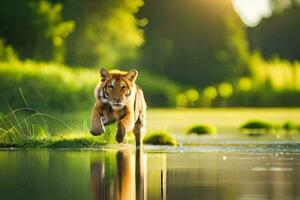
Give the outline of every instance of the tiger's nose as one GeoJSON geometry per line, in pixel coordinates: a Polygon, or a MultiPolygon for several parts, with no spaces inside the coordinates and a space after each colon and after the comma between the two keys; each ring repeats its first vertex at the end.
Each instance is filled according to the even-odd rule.
{"type": "Polygon", "coordinates": [[[119,98],[115,98],[113,99],[117,102],[120,102],[122,100],[119,98]]]}

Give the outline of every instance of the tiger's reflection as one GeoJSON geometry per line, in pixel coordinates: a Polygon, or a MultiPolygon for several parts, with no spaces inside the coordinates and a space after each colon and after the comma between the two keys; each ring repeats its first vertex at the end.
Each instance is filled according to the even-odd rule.
{"type": "Polygon", "coordinates": [[[116,164],[112,163],[110,159],[105,159],[101,161],[97,161],[91,162],[90,170],[91,174],[91,185],[92,199],[97,200],[146,200],[146,160],[145,156],[141,150],[137,150],[133,152],[129,150],[121,150],[116,153],[116,164]]]}

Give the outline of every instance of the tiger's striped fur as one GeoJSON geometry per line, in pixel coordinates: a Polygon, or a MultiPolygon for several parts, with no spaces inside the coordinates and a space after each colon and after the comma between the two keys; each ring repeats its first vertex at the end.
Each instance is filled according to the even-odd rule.
{"type": "Polygon", "coordinates": [[[90,132],[94,135],[101,135],[105,130],[104,126],[112,123],[116,121],[118,122],[118,128],[116,138],[116,140],[120,143],[124,141],[125,134],[130,131],[133,131],[136,139],[136,144],[140,145],[142,142],[143,135],[145,131],[146,105],[142,89],[135,83],[138,73],[135,69],[128,72],[112,71],[108,72],[105,68],[100,68],[101,81],[95,89],[95,94],[96,102],[92,111],[92,126],[90,132]]]}

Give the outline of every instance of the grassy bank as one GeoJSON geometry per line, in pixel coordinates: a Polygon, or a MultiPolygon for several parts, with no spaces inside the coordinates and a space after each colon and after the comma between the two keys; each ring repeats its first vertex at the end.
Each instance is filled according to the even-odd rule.
{"type": "MultiPolygon", "coordinates": [[[[8,111],[9,106],[14,108],[25,107],[31,107],[45,111],[73,111],[85,109],[89,109],[94,104],[94,97],[93,92],[96,85],[100,79],[98,69],[76,68],[70,68],[63,65],[48,63],[41,63],[29,61],[22,62],[17,60],[6,62],[0,62],[0,87],[1,95],[0,112],[8,111]]],[[[175,106],[175,101],[174,97],[178,93],[179,87],[172,82],[164,78],[144,72],[138,77],[138,82],[144,90],[149,105],[156,106],[175,106]]]]}
{"type": "MultiPolygon", "coordinates": [[[[11,115],[7,118],[11,121],[4,120],[6,124],[2,122],[6,116],[2,114],[2,120],[0,132],[1,137],[0,142],[1,147],[13,146],[20,147],[95,147],[107,144],[115,143],[116,125],[107,128],[107,133],[99,137],[92,137],[88,132],[90,125],[90,111],[63,113],[57,113],[47,114],[32,112],[31,114],[20,111],[15,113],[15,116],[11,115]],[[35,117],[29,118],[35,113],[35,117]]],[[[271,109],[266,108],[262,109],[149,109],[147,119],[147,129],[149,133],[156,130],[161,130],[175,134],[185,135],[186,128],[196,124],[210,124],[216,127],[218,130],[217,134],[224,134],[239,133],[240,125],[249,120],[255,119],[267,121],[274,124],[282,124],[287,121],[298,123],[300,122],[300,109],[289,109],[285,108],[279,109],[271,109]]],[[[128,139],[129,143],[134,143],[134,139],[133,135],[129,135],[128,139]]]]}
{"type": "Polygon", "coordinates": [[[0,142],[0,148],[16,147],[17,148],[86,148],[99,147],[104,145],[108,142],[102,139],[101,139],[84,136],[75,136],[73,135],[70,137],[66,136],[56,136],[40,138],[25,138],[18,141],[7,142],[3,141],[0,142]]]}
{"type": "MultiPolygon", "coordinates": [[[[219,133],[237,132],[242,124],[250,120],[254,119],[267,121],[271,123],[278,124],[288,121],[296,122],[300,122],[300,108],[220,108],[198,109],[153,109],[149,108],[147,112],[147,131],[158,130],[165,130],[172,133],[177,133],[184,134],[188,128],[196,124],[209,124],[216,127],[219,133]]],[[[47,119],[47,123],[49,124],[49,129],[57,133],[72,132],[89,134],[88,132],[90,125],[90,110],[85,111],[62,113],[52,113],[53,117],[65,123],[65,124],[53,119],[47,119]]]]}

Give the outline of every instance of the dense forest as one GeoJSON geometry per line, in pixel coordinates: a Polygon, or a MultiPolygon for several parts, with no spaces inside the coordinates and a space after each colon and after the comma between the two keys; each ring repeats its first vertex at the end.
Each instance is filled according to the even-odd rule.
{"type": "MultiPolygon", "coordinates": [[[[97,69],[101,66],[126,70],[132,68],[139,69],[141,76],[138,81],[145,89],[151,106],[299,106],[300,86],[300,42],[299,38],[300,32],[300,4],[295,0],[269,0],[273,15],[263,19],[256,27],[246,27],[233,7],[231,0],[219,0],[215,1],[205,0],[144,0],[14,0],[0,2],[0,56],[1,98],[10,104],[20,106],[19,90],[23,90],[27,98],[32,102],[38,97],[42,96],[41,91],[48,91],[54,94],[58,93],[65,99],[72,93],[79,98],[69,106],[71,110],[82,99],[89,99],[83,107],[87,107],[92,101],[91,90],[96,81],[97,69]],[[78,91],[67,84],[64,89],[47,85],[44,79],[65,80],[66,74],[60,74],[56,70],[61,68],[60,73],[77,74],[84,70],[93,75],[90,82],[78,86],[78,91]],[[50,70],[55,73],[48,77],[46,71],[42,80],[37,72],[48,67],[50,63],[57,66],[50,70]],[[16,68],[20,78],[13,77],[12,68],[16,68]],[[46,84],[38,84],[40,80],[46,84]],[[8,90],[8,85],[14,89],[8,90]],[[37,85],[42,87],[36,90],[37,85]]],[[[42,99],[45,104],[32,103],[38,107],[51,107],[51,102],[56,102],[58,109],[63,109],[68,106],[58,104],[61,100],[42,99]]]]}

